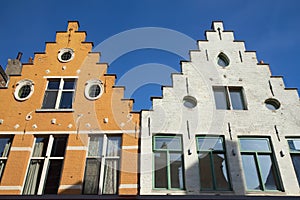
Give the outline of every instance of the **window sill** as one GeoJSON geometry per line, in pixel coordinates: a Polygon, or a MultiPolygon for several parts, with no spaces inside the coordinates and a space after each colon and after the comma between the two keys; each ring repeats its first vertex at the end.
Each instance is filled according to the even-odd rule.
{"type": "Polygon", "coordinates": [[[36,109],[36,112],[74,112],[74,109],[36,109]]]}

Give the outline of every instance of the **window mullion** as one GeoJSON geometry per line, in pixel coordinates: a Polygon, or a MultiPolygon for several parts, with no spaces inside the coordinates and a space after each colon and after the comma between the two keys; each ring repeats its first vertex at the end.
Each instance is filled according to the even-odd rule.
{"type": "Polygon", "coordinates": [[[227,101],[227,105],[229,109],[229,110],[233,110],[232,104],[231,100],[230,95],[229,87],[225,86],[225,89],[227,101]]]}
{"type": "Polygon", "coordinates": [[[62,78],[61,77],[60,82],[58,90],[57,99],[56,100],[55,109],[59,109],[59,106],[62,94],[64,82],[62,78]]]}
{"type": "Polygon", "coordinates": [[[100,155],[101,159],[100,167],[99,171],[100,169],[100,175],[98,188],[99,188],[98,194],[101,195],[103,190],[104,178],[105,178],[104,175],[105,167],[106,163],[105,154],[106,156],[107,137],[105,133],[103,136],[102,151],[102,155],[100,155]]]}
{"type": "Polygon", "coordinates": [[[255,155],[255,160],[257,171],[260,184],[262,190],[265,191],[265,187],[263,182],[262,177],[261,169],[258,158],[258,154],[256,151],[255,153],[254,157],[255,155]]]}

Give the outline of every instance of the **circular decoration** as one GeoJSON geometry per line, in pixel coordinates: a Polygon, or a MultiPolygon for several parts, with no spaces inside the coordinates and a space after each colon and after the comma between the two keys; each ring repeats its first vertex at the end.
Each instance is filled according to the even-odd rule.
{"type": "Polygon", "coordinates": [[[34,91],[34,85],[32,81],[30,80],[25,80],[27,79],[19,81],[16,85],[16,88],[14,94],[15,99],[19,101],[23,101],[29,99],[33,93],[34,91]]]}
{"type": "Polygon", "coordinates": [[[71,61],[74,57],[75,53],[74,53],[73,49],[67,48],[62,48],[64,49],[60,49],[58,53],[58,60],[61,62],[67,62],[71,61]]]}
{"type": "Polygon", "coordinates": [[[217,64],[222,67],[227,67],[229,64],[229,59],[224,53],[220,53],[217,58],[217,64]]]}
{"type": "Polygon", "coordinates": [[[102,95],[103,91],[103,85],[101,81],[99,80],[90,80],[86,83],[85,90],[85,97],[90,100],[94,100],[99,98],[102,95]]]}
{"type": "Polygon", "coordinates": [[[272,98],[268,98],[270,99],[265,100],[265,106],[270,110],[275,110],[279,109],[281,104],[280,103],[277,99],[272,98]]]}
{"type": "Polygon", "coordinates": [[[193,108],[197,106],[197,102],[196,98],[195,98],[191,96],[185,96],[183,99],[183,105],[188,108],[193,108]]]}

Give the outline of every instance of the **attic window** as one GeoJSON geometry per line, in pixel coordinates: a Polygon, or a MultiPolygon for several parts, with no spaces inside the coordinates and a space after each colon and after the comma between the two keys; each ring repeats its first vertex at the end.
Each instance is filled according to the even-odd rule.
{"type": "Polygon", "coordinates": [[[223,53],[220,53],[217,58],[217,64],[222,67],[227,67],[229,64],[229,60],[227,56],[223,53]]]}
{"type": "Polygon", "coordinates": [[[280,108],[280,102],[276,99],[272,98],[268,98],[270,99],[265,100],[265,106],[270,110],[276,110],[280,108]]]}
{"type": "Polygon", "coordinates": [[[73,49],[67,48],[62,48],[64,49],[60,49],[58,53],[58,60],[61,62],[67,62],[71,61],[74,57],[75,54],[74,53],[73,49]]]}
{"type": "Polygon", "coordinates": [[[91,80],[87,81],[85,88],[85,97],[90,100],[95,100],[99,98],[102,94],[104,90],[103,87],[103,83],[99,80],[91,80]]]}
{"type": "Polygon", "coordinates": [[[17,85],[15,90],[14,95],[15,99],[19,101],[24,101],[30,98],[34,91],[34,85],[32,81],[30,80],[25,80],[27,79],[19,81],[16,85],[17,85]]]}
{"type": "Polygon", "coordinates": [[[195,97],[191,96],[185,96],[183,99],[183,105],[188,108],[193,108],[197,106],[197,101],[195,97]]]}

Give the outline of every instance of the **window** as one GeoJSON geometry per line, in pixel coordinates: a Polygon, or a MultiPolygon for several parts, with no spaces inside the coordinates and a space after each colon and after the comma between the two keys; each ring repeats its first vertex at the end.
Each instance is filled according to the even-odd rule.
{"type": "Polygon", "coordinates": [[[268,98],[270,99],[265,100],[265,106],[270,110],[276,110],[280,108],[280,102],[276,99],[272,98],[268,98]]]}
{"type": "Polygon", "coordinates": [[[228,176],[225,151],[223,137],[199,136],[197,138],[197,148],[199,160],[200,184],[201,190],[230,190],[230,182],[228,176]]]}
{"type": "Polygon", "coordinates": [[[104,89],[103,88],[103,83],[99,80],[91,80],[87,81],[85,88],[85,97],[90,100],[94,100],[99,98],[102,94],[104,89]]]}
{"type": "Polygon", "coordinates": [[[19,101],[23,101],[29,99],[33,93],[34,91],[34,85],[32,81],[30,80],[25,79],[20,81],[16,84],[16,88],[14,94],[15,99],[19,101]]]}
{"type": "Polygon", "coordinates": [[[75,91],[75,79],[67,78],[56,78],[52,79],[48,79],[47,88],[45,92],[42,108],[43,109],[71,109],[72,107],[73,99],[75,91]]]}
{"type": "Polygon", "coordinates": [[[155,136],[154,139],[153,149],[154,157],[154,188],[165,189],[184,189],[184,184],[183,173],[184,169],[183,164],[182,150],[181,137],[177,136],[155,136]]]}
{"type": "Polygon", "coordinates": [[[0,157],[1,155],[0,160],[0,180],[1,180],[4,170],[8,156],[12,141],[12,138],[4,137],[6,138],[2,137],[0,139],[0,157]]]}
{"type": "Polygon", "coordinates": [[[229,64],[229,60],[227,56],[223,53],[220,53],[217,58],[217,64],[222,67],[227,67],[229,64]]]}
{"type": "Polygon", "coordinates": [[[242,159],[243,168],[245,177],[246,185],[248,190],[260,190],[264,191],[269,190],[281,190],[281,187],[279,179],[279,175],[277,169],[275,165],[272,151],[269,140],[268,138],[240,138],[239,141],[242,159]]]}
{"type": "Polygon", "coordinates": [[[119,177],[120,154],[121,144],[121,136],[94,135],[89,137],[89,142],[88,153],[86,161],[85,176],[84,175],[83,194],[117,194],[118,189],[119,177]]]}
{"type": "Polygon", "coordinates": [[[187,108],[193,108],[197,106],[197,101],[195,97],[191,96],[185,96],[183,99],[183,105],[187,108]]]}
{"type": "Polygon", "coordinates": [[[297,178],[299,186],[300,186],[300,140],[299,138],[297,139],[288,139],[288,143],[290,151],[290,153],[292,160],[294,168],[297,178]]]}
{"type": "Polygon", "coordinates": [[[33,150],[29,165],[25,182],[23,190],[23,194],[29,195],[42,194],[57,194],[60,180],[64,157],[66,146],[67,136],[49,135],[51,136],[41,136],[35,137],[35,141],[33,150]]]}
{"type": "Polygon", "coordinates": [[[213,89],[216,106],[216,109],[231,110],[247,110],[247,109],[243,93],[243,88],[241,87],[234,87],[214,86],[213,89]]]}
{"type": "Polygon", "coordinates": [[[69,48],[62,48],[64,49],[60,49],[58,53],[58,60],[61,62],[67,62],[71,61],[74,57],[74,55],[75,55],[73,50],[69,48]]]}

